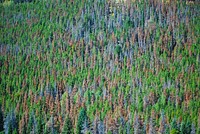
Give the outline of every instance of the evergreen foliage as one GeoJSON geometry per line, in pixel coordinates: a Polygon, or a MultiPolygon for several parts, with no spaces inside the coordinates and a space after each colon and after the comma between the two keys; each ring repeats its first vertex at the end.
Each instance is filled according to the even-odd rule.
{"type": "Polygon", "coordinates": [[[77,122],[76,131],[77,134],[81,134],[81,132],[83,128],[84,121],[86,120],[86,113],[84,108],[81,108],[80,112],[79,113],[77,122]]]}
{"type": "Polygon", "coordinates": [[[75,133],[94,133],[98,134],[111,133],[115,134],[120,133],[132,134],[153,133],[169,134],[200,133],[200,91],[200,36],[200,5],[199,1],[185,0],[66,0],[0,0],[0,7],[0,107],[0,133],[7,133],[27,134],[34,133],[38,134],[75,133]]]}
{"type": "Polygon", "coordinates": [[[71,120],[68,114],[65,119],[64,126],[63,127],[62,134],[72,134],[73,132],[72,128],[73,128],[71,120]]]}

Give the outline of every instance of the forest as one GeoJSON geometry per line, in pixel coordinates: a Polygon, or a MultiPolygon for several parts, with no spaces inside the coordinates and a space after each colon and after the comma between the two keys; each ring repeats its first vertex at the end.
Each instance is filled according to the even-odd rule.
{"type": "Polygon", "coordinates": [[[120,134],[200,134],[200,2],[196,0],[0,0],[0,134],[7,134],[120,134]]]}

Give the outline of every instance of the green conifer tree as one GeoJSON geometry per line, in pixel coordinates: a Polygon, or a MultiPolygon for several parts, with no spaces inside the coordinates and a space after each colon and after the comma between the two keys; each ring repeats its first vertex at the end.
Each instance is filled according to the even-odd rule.
{"type": "Polygon", "coordinates": [[[79,113],[77,124],[76,129],[76,134],[81,134],[81,132],[84,121],[86,117],[86,112],[84,108],[82,108],[79,113]]]}
{"type": "Polygon", "coordinates": [[[69,116],[70,115],[67,115],[65,120],[62,132],[62,134],[72,134],[72,126],[73,128],[71,120],[69,116]]]}

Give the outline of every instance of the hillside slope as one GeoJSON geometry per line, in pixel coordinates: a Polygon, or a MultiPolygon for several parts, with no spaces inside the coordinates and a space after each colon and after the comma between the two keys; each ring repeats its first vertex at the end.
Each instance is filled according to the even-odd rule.
{"type": "Polygon", "coordinates": [[[127,0],[123,4],[105,0],[43,0],[0,2],[0,28],[1,32],[0,37],[0,115],[4,120],[0,124],[4,126],[3,133],[20,133],[18,134],[31,133],[37,134],[44,133],[92,133],[96,134],[111,133],[115,134],[117,133],[138,134],[147,133],[151,134],[158,133],[164,134],[169,133],[173,134],[200,133],[200,45],[200,9],[198,4],[187,4],[181,1],[168,3],[160,2],[160,0],[146,0],[134,1],[127,0]]]}

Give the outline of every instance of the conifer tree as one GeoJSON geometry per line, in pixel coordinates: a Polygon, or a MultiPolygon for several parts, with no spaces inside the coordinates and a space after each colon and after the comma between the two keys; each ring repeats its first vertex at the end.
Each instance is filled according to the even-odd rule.
{"type": "Polygon", "coordinates": [[[71,120],[69,116],[70,115],[67,115],[65,120],[62,132],[62,134],[72,134],[73,130],[72,132],[72,126],[73,128],[71,120]]]}
{"type": "Polygon", "coordinates": [[[78,118],[76,129],[76,134],[81,134],[82,127],[84,123],[84,121],[86,117],[86,112],[84,108],[82,108],[79,113],[78,118]]]}

